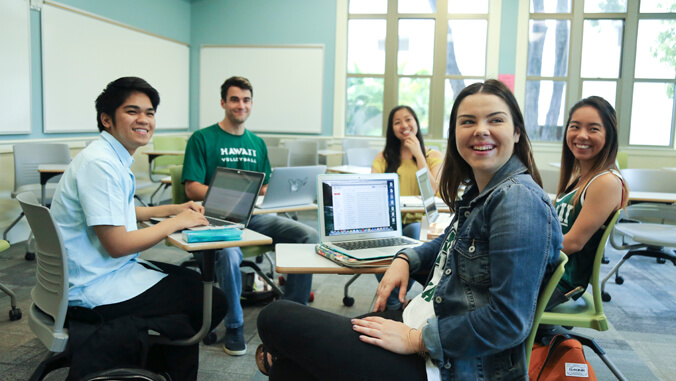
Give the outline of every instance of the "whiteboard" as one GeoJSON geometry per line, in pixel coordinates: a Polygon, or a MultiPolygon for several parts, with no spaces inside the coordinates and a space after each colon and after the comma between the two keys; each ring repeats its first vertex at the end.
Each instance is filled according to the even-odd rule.
{"type": "Polygon", "coordinates": [[[30,89],[31,85],[30,72],[30,33],[29,4],[27,0],[0,0],[0,130],[0,134],[26,134],[31,132],[31,108],[30,89]]]}
{"type": "Polygon", "coordinates": [[[297,45],[295,46],[202,46],[200,54],[200,127],[206,127],[222,120],[225,114],[220,104],[220,87],[227,78],[237,75],[245,77],[251,81],[253,88],[253,101],[251,114],[246,123],[246,128],[258,132],[283,133],[308,133],[317,134],[322,132],[322,107],[324,72],[324,47],[320,45],[297,45]]]}
{"type": "Polygon", "coordinates": [[[45,3],[42,9],[42,43],[44,132],[97,132],[94,101],[109,82],[124,76],[136,76],[144,79],[159,91],[160,101],[156,116],[156,130],[185,129],[189,128],[189,46],[145,33],[103,18],[59,5],[45,3]]]}

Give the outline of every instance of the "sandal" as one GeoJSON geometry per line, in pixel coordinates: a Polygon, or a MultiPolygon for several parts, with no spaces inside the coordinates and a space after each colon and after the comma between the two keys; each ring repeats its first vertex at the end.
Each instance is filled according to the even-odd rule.
{"type": "Polygon", "coordinates": [[[257,348],[255,354],[255,358],[256,364],[260,372],[267,376],[269,372],[272,365],[269,359],[269,351],[268,353],[264,345],[265,344],[260,344],[257,348]]]}

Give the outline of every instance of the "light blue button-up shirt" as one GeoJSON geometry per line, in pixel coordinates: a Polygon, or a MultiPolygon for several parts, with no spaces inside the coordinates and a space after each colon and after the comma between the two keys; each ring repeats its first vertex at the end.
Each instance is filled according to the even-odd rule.
{"type": "Polygon", "coordinates": [[[128,231],[138,230],[133,197],[135,190],[135,180],[130,168],[133,158],[120,142],[104,130],[100,139],[93,142],[75,157],[59,182],[52,201],[51,212],[61,231],[68,258],[69,290],[69,305],[93,308],[97,306],[122,302],[136,297],[160,281],[166,274],[146,268],[137,261],[138,253],[116,258],[111,257],[103,247],[94,230],[95,225],[125,226],[128,231]]]}

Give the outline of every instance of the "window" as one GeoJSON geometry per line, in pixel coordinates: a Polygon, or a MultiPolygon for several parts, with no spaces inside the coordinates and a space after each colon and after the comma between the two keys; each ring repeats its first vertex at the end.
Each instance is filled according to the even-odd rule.
{"type": "Polygon", "coordinates": [[[602,96],[617,109],[621,145],[657,146],[674,147],[674,89],[676,78],[676,0],[643,0],[639,1],[615,0],[555,1],[529,0],[530,5],[528,53],[526,76],[524,118],[529,135],[533,141],[561,141],[567,111],[578,100],[591,95],[602,96]]]}
{"type": "Polygon", "coordinates": [[[462,88],[474,82],[497,76],[497,53],[494,58],[495,68],[487,68],[490,19],[489,0],[464,1],[459,0],[348,0],[347,37],[346,100],[345,115],[346,135],[384,136],[389,110],[399,104],[409,105],[416,111],[423,134],[432,138],[447,137],[448,117],[455,97],[462,88]]]}

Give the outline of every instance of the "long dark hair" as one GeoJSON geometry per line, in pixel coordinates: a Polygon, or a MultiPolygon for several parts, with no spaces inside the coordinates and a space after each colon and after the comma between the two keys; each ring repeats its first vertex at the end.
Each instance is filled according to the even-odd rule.
{"type": "MultiPolygon", "coordinates": [[[[401,141],[396,136],[393,129],[393,120],[396,112],[402,109],[409,111],[415,120],[417,128],[416,136],[420,144],[421,150],[426,157],[427,155],[418,118],[415,112],[411,107],[404,105],[399,105],[391,110],[388,118],[388,122],[386,134],[386,144],[383,153],[384,158],[387,164],[385,172],[388,173],[396,173],[401,163],[400,151],[401,149],[401,141]]],[[[417,162],[415,157],[412,159],[417,162]]]]}
{"type": "MultiPolygon", "coordinates": [[[[616,163],[616,158],[619,146],[617,128],[617,118],[615,110],[604,98],[597,96],[591,96],[577,102],[570,110],[564,132],[560,177],[557,192],[557,196],[566,192],[566,189],[572,178],[579,175],[580,168],[579,163],[568,146],[567,141],[567,133],[573,114],[579,109],[586,106],[592,107],[598,112],[605,130],[605,142],[603,147],[596,157],[596,160],[589,172],[583,177],[579,179],[578,184],[579,189],[584,189],[595,176],[601,172],[610,169],[618,170],[616,163]]],[[[623,200],[627,201],[628,188],[623,181],[623,200]]],[[[577,192],[572,201],[572,205],[576,205],[581,196],[582,192],[577,192]]]]}
{"type": "Polygon", "coordinates": [[[517,156],[527,168],[528,173],[532,176],[536,183],[542,186],[541,178],[533,157],[530,141],[526,132],[523,116],[517,102],[509,88],[498,80],[490,79],[482,83],[475,83],[464,88],[458,95],[454,102],[449,121],[449,135],[446,153],[439,185],[441,197],[450,208],[454,211],[459,186],[463,184],[468,185],[476,183],[472,169],[469,165],[460,155],[457,148],[455,132],[458,109],[463,100],[468,96],[480,93],[494,95],[502,99],[510,110],[514,126],[514,131],[520,133],[520,140],[515,144],[513,155],[517,156]]]}

